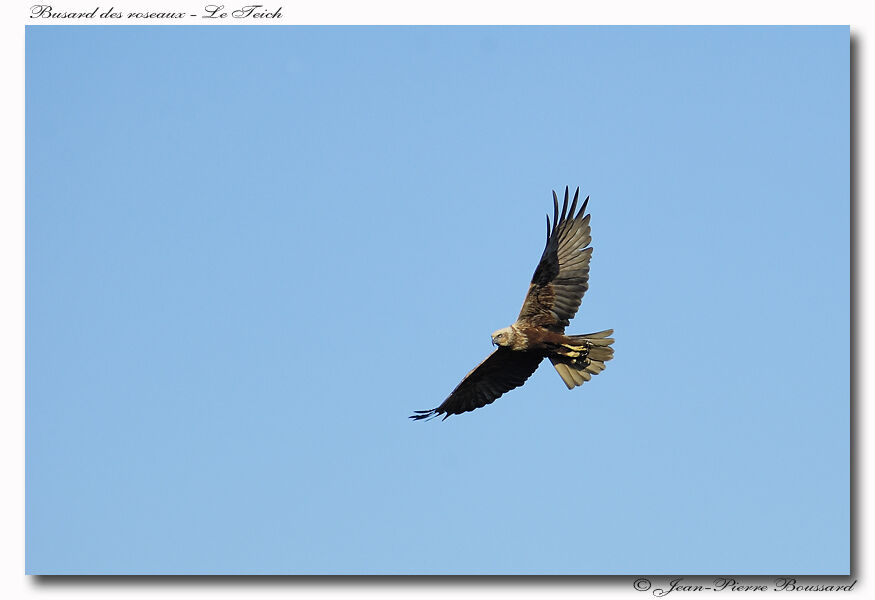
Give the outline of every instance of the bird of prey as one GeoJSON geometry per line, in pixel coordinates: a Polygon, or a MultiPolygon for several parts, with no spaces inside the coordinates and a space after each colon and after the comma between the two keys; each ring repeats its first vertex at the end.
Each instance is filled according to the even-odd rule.
{"type": "Polygon", "coordinates": [[[492,334],[492,343],[499,347],[467,375],[440,406],[426,411],[416,411],[410,418],[416,420],[464,413],[490,404],[506,392],[522,385],[534,372],[544,358],[548,358],[568,388],[573,389],[602,371],[613,356],[613,329],[582,335],[565,335],[564,331],[578,310],[583,296],[588,288],[589,266],[592,255],[589,214],[585,214],[589,196],[577,212],[579,187],[568,210],[569,192],[567,186],[560,213],[557,194],[553,192],[554,213],[552,223],[547,215],[547,245],[536,268],[520,313],[515,323],[492,334]]]}

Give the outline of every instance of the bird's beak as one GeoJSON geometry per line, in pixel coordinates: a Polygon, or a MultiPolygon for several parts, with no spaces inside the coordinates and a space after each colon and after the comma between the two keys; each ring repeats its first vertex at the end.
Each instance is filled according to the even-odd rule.
{"type": "Polygon", "coordinates": [[[497,344],[494,337],[493,337],[491,341],[493,346],[497,346],[497,344]]]}

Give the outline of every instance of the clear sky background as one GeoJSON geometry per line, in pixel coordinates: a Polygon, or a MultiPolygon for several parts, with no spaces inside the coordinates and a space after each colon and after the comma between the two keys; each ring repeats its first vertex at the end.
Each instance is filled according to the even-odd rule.
{"type": "Polygon", "coordinates": [[[26,345],[27,569],[30,573],[839,574],[849,570],[849,28],[553,28],[29,27],[26,38],[26,345]],[[615,328],[615,358],[601,375],[570,392],[547,363],[521,388],[472,413],[424,423],[407,420],[412,410],[434,408],[491,349],[489,333],[514,321],[543,246],[551,189],[567,185],[591,196],[594,252],[589,290],[569,333],[615,328]]]}

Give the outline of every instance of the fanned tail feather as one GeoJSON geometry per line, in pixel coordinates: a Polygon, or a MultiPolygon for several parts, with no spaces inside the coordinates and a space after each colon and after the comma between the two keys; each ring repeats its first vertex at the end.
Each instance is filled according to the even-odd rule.
{"type": "Polygon", "coordinates": [[[565,354],[558,353],[549,358],[568,389],[572,389],[590,380],[592,376],[604,370],[606,362],[612,359],[614,351],[611,346],[615,340],[611,337],[613,329],[598,332],[573,336],[567,336],[569,352],[565,354]]]}

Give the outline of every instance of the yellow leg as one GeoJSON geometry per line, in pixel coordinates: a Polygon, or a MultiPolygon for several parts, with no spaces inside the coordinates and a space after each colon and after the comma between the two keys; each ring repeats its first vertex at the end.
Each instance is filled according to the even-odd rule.
{"type": "Polygon", "coordinates": [[[566,344],[561,345],[570,351],[564,353],[567,357],[575,358],[580,356],[585,353],[587,349],[586,346],[574,346],[566,344]]]}

